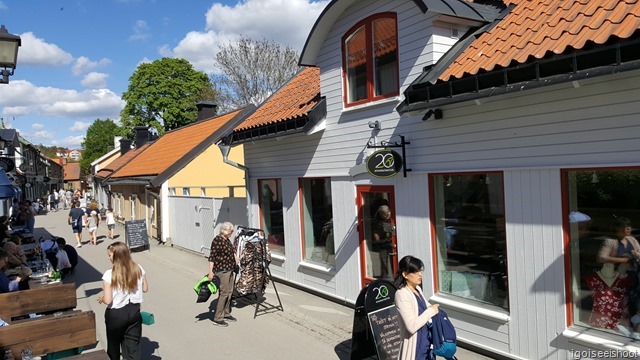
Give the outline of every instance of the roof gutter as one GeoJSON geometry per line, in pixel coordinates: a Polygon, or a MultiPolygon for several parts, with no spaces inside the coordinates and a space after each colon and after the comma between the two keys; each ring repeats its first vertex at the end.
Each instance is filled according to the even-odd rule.
{"type": "Polygon", "coordinates": [[[247,226],[253,226],[251,212],[250,182],[249,173],[249,168],[243,165],[229,159],[228,158],[231,148],[232,147],[226,143],[232,138],[228,137],[220,142],[218,146],[222,154],[223,162],[236,168],[240,169],[244,171],[245,187],[245,191],[247,215],[247,226]]]}
{"type": "MultiPolygon", "coordinates": [[[[405,99],[396,109],[401,115],[410,112],[418,112],[437,107],[463,102],[514,93],[574,81],[636,70],[640,69],[640,57],[622,63],[621,58],[629,58],[626,53],[622,55],[620,43],[597,49],[597,50],[578,52],[549,59],[535,61],[531,63],[497,70],[484,74],[480,74],[436,84],[425,83],[413,85],[405,92],[405,99]],[[608,51],[611,57],[617,60],[610,64],[587,68],[578,69],[578,64],[583,57],[594,57],[608,51]],[[565,71],[547,76],[542,75],[545,71],[544,66],[551,63],[561,64],[565,67],[565,71]]],[[[639,43],[639,39],[626,45],[633,50],[639,43]]]]}

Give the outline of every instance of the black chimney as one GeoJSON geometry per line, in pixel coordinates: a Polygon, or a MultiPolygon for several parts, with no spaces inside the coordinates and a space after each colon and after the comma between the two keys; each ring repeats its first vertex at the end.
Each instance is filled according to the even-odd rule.
{"type": "Polygon", "coordinates": [[[209,101],[201,101],[196,104],[198,110],[198,114],[197,119],[199,121],[206,119],[208,119],[216,116],[217,112],[217,104],[213,102],[209,101]]]}
{"type": "Polygon", "coordinates": [[[118,141],[120,142],[120,148],[121,156],[128,152],[131,148],[132,141],[130,139],[122,138],[118,141]]]}
{"type": "Polygon", "coordinates": [[[135,144],[136,148],[139,148],[149,141],[150,135],[148,126],[136,126],[134,127],[135,137],[135,144]]]}

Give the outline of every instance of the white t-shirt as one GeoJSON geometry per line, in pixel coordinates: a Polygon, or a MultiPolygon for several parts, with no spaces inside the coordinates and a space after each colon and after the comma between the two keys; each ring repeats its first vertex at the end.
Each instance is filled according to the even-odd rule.
{"type": "MultiPolygon", "coordinates": [[[[143,280],[142,280],[146,273],[142,266],[138,265],[142,271],[142,275],[138,282],[136,290],[133,292],[124,291],[121,289],[117,289],[112,286],[112,302],[109,306],[109,308],[114,309],[118,309],[123,307],[129,303],[142,303],[143,299],[142,284],[143,280]]],[[[108,269],[103,275],[102,280],[111,283],[112,269],[108,269]]]]}
{"type": "Polygon", "coordinates": [[[113,225],[115,224],[115,220],[113,212],[107,212],[106,215],[107,224],[109,225],[113,225]]]}

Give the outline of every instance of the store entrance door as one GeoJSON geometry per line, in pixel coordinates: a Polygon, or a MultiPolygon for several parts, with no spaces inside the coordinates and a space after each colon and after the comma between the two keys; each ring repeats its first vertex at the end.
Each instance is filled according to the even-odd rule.
{"type": "Polygon", "coordinates": [[[362,287],[375,280],[380,279],[392,281],[398,265],[396,242],[394,196],[393,186],[357,186],[358,223],[360,258],[362,283],[362,287]]]}

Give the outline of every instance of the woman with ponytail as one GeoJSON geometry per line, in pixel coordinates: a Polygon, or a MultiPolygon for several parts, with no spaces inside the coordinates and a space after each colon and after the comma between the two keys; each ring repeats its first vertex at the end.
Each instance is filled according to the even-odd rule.
{"type": "Polygon", "coordinates": [[[149,290],[144,269],[132,260],[129,248],[122,242],[115,242],[107,247],[108,255],[112,263],[112,268],[106,271],[103,276],[103,294],[99,296],[98,303],[108,304],[105,313],[105,321],[107,336],[107,352],[110,360],[120,360],[121,348],[124,360],[140,360],[140,343],[142,328],[142,320],[140,310],[140,305],[143,300],[143,294],[149,290]]]}
{"type": "Polygon", "coordinates": [[[402,341],[400,360],[423,360],[429,358],[430,345],[428,324],[433,316],[439,312],[439,304],[430,305],[424,296],[421,287],[424,268],[423,262],[418,258],[411,256],[405,256],[399,261],[398,270],[395,276],[394,283],[398,289],[395,295],[395,303],[401,318],[400,324],[402,341]]]}

